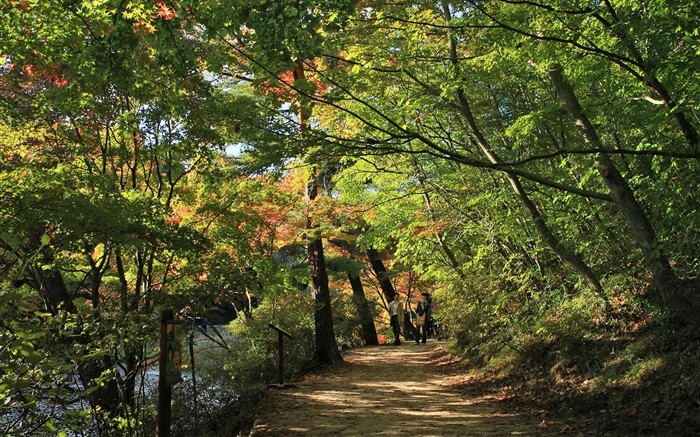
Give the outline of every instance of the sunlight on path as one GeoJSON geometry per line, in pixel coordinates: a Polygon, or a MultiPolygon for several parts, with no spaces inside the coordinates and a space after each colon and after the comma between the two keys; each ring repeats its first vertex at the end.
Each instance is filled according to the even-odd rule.
{"type": "Polygon", "coordinates": [[[537,420],[503,411],[493,401],[482,398],[468,398],[448,387],[450,375],[438,370],[432,361],[439,343],[429,343],[425,345],[406,343],[400,346],[384,346],[361,348],[345,352],[346,365],[306,377],[296,388],[269,392],[252,435],[261,436],[472,436],[546,435],[537,426],[537,420]]]}

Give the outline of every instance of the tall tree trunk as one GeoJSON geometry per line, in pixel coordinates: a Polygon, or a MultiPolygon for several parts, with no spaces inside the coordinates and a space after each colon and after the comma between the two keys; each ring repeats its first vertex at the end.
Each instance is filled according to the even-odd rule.
{"type": "MultiPolygon", "coordinates": [[[[134,407],[136,400],[135,396],[136,394],[135,387],[138,361],[133,346],[125,347],[124,358],[125,377],[122,383],[123,396],[125,401],[129,406],[134,407]]],[[[134,305],[138,305],[138,302],[130,303],[128,295],[128,281],[126,277],[126,273],[124,268],[121,250],[118,246],[115,250],[115,258],[118,276],[120,284],[120,303],[122,314],[125,315],[132,311],[134,305]]]]}
{"type": "Polygon", "coordinates": [[[393,300],[395,292],[393,285],[390,280],[388,273],[383,263],[377,250],[373,248],[367,250],[368,258],[371,266],[378,280],[386,302],[389,302],[393,300]]]}
{"type": "Polygon", "coordinates": [[[351,272],[347,275],[352,288],[353,294],[353,302],[357,310],[362,330],[362,337],[364,345],[378,345],[378,340],[377,333],[369,303],[366,298],[361,280],[357,274],[351,272]]]}
{"type": "MultiPolygon", "coordinates": [[[[550,229],[535,203],[530,198],[516,175],[506,172],[506,176],[524,208],[532,221],[541,238],[560,259],[568,264],[583,277],[587,284],[601,296],[609,307],[609,301],[602,286],[594,272],[583,260],[580,255],[563,245],[550,229]]],[[[497,164],[501,162],[500,158],[491,148],[488,142],[481,132],[477,124],[465,95],[461,84],[457,89],[457,96],[459,107],[472,135],[479,147],[491,163],[497,164]]],[[[455,37],[449,34],[449,42],[450,58],[455,70],[456,78],[459,79],[457,50],[457,43],[455,37]]],[[[443,3],[443,12],[448,25],[451,20],[451,14],[448,3],[443,3]]]]}
{"type": "MultiPolygon", "coordinates": [[[[313,166],[306,193],[308,208],[306,219],[306,229],[310,231],[309,235],[311,239],[308,245],[308,260],[312,273],[311,287],[315,303],[315,358],[322,363],[333,364],[343,361],[335,336],[333,324],[332,312],[328,278],[322,240],[320,236],[314,235],[313,229],[316,227],[311,216],[310,207],[319,194],[318,186],[319,176],[318,168],[313,166]]],[[[299,119],[300,131],[302,136],[308,127],[308,114],[300,102],[299,119]]],[[[302,80],[306,77],[302,61],[297,61],[294,70],[294,80],[302,80]]]]}
{"type": "MultiPolygon", "coordinates": [[[[308,260],[312,271],[311,286],[315,302],[315,358],[322,363],[332,364],[343,361],[337,343],[334,332],[329,285],[323,246],[321,238],[316,235],[308,245],[308,260]]],[[[316,184],[317,178],[313,175],[307,189],[309,203],[317,197],[318,189],[316,184]]],[[[310,215],[307,215],[306,226],[309,230],[314,228],[310,215]]]]}
{"type": "MultiPolygon", "coordinates": [[[[610,190],[610,194],[614,202],[627,221],[633,236],[644,255],[646,263],[653,276],[654,282],[661,295],[664,304],[667,309],[675,312],[685,310],[688,303],[679,293],[681,289],[679,279],[676,275],[657,238],[652,223],[641,206],[637,201],[631,188],[607,154],[600,152],[594,156],[594,165],[610,190]]],[[[548,72],[557,91],[585,141],[594,147],[603,150],[603,145],[595,129],[582,108],[571,85],[564,78],[561,66],[556,66],[548,72]]]]}
{"type": "MultiPolygon", "coordinates": [[[[396,291],[392,284],[387,271],[382,260],[377,250],[372,248],[367,250],[368,258],[371,266],[378,280],[384,296],[387,302],[392,301],[396,291]]],[[[403,330],[403,334],[406,339],[412,340],[415,329],[409,316],[402,319],[404,323],[403,330]]],[[[408,307],[408,301],[404,306],[404,313],[411,311],[408,307]]]]}
{"type": "MultiPolygon", "coordinates": [[[[378,337],[369,301],[367,300],[362,282],[358,273],[350,269],[347,273],[348,279],[352,289],[353,295],[352,300],[357,312],[360,323],[362,334],[362,340],[365,345],[378,345],[378,337]]],[[[330,242],[350,253],[356,253],[356,247],[345,240],[334,240],[330,242]]]]}

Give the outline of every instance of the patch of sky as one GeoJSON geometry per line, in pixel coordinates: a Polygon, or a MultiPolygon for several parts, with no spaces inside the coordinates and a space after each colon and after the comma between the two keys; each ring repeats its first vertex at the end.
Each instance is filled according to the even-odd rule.
{"type": "Polygon", "coordinates": [[[230,157],[237,158],[241,156],[251,147],[248,143],[241,142],[230,144],[231,145],[226,145],[224,149],[224,154],[230,157]]]}

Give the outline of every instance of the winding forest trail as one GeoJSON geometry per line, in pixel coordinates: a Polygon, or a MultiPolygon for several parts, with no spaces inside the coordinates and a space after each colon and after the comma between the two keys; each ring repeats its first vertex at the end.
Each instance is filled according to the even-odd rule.
{"type": "Polygon", "coordinates": [[[439,342],[417,345],[406,341],[400,346],[364,347],[347,351],[344,355],[347,365],[335,366],[307,376],[293,388],[281,390],[270,390],[257,414],[256,426],[250,433],[255,436],[501,436],[518,435],[531,436],[556,435],[538,426],[542,419],[504,410],[504,406],[492,397],[482,396],[472,397],[461,392],[456,388],[467,377],[442,354],[439,342]]]}

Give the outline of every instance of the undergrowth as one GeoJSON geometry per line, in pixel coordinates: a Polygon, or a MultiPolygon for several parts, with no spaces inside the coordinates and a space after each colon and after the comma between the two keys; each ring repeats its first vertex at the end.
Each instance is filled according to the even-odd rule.
{"type": "Polygon", "coordinates": [[[697,320],[681,323],[647,307],[641,308],[642,302],[616,301],[614,311],[606,311],[589,296],[582,295],[558,302],[543,302],[530,308],[522,304],[506,319],[475,312],[462,320],[483,331],[463,329],[452,346],[470,363],[471,370],[489,382],[489,389],[496,393],[511,393],[503,399],[521,408],[539,412],[562,431],[624,435],[682,436],[700,434],[700,337],[697,320]]]}

